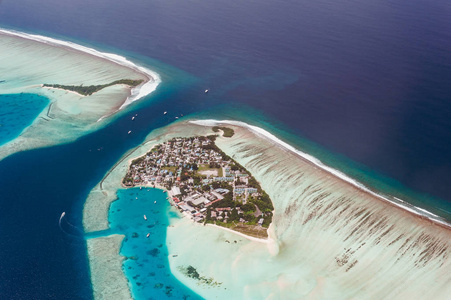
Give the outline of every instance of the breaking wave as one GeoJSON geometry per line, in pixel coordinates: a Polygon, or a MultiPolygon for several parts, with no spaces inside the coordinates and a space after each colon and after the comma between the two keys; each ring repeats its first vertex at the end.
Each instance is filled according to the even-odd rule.
{"type": "Polygon", "coordinates": [[[32,34],[11,30],[0,29],[0,33],[19,37],[47,44],[52,46],[65,47],[76,50],[104,59],[122,66],[130,68],[146,76],[148,79],[145,83],[133,88],[130,95],[118,110],[120,110],[133,102],[146,96],[153,92],[161,82],[161,78],[156,72],[136,64],[128,60],[124,57],[116,54],[101,52],[97,50],[71,42],[56,39],[44,36],[32,34]]]}
{"type": "Polygon", "coordinates": [[[448,227],[451,227],[451,225],[444,219],[422,208],[417,207],[405,201],[395,197],[388,198],[387,196],[379,194],[375,192],[363,184],[352,178],[340,171],[326,165],[315,157],[299,150],[287,143],[281,140],[274,135],[262,128],[239,121],[229,120],[221,120],[208,119],[204,120],[193,120],[188,122],[203,126],[208,126],[225,125],[227,124],[246,128],[254,133],[271,141],[275,144],[286,150],[290,151],[310,162],[322,169],[351,184],[362,190],[371,194],[384,201],[390,202],[390,203],[417,215],[427,218],[448,227]]]}

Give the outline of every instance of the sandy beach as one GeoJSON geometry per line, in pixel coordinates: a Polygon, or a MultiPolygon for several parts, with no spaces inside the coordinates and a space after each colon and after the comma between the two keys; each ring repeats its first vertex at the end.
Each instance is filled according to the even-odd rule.
{"type": "Polygon", "coordinates": [[[104,127],[120,112],[133,102],[142,98],[154,91],[161,81],[158,74],[146,68],[137,65],[118,55],[100,52],[94,49],[68,42],[47,37],[0,29],[0,70],[2,74],[2,94],[31,93],[47,97],[50,101],[49,105],[42,111],[32,124],[22,132],[20,136],[0,148],[0,159],[19,151],[65,143],[72,141],[88,133],[104,127]],[[88,96],[83,96],[77,93],[60,89],[53,89],[42,87],[43,84],[56,84],[78,86],[107,84],[121,79],[142,80],[142,84],[131,88],[125,85],[118,85],[110,86],[88,96]]]}
{"type": "MultiPolygon", "coordinates": [[[[233,138],[219,137],[215,142],[223,151],[241,164],[252,173],[272,199],[275,208],[273,222],[269,229],[270,239],[265,243],[245,238],[231,232],[211,226],[200,226],[185,218],[173,220],[167,231],[167,243],[171,271],[179,280],[203,297],[210,299],[313,299],[388,298],[403,299],[411,297],[446,299],[451,292],[449,269],[451,265],[449,260],[451,233],[441,220],[400,207],[351,182],[276,142],[261,131],[250,130],[248,126],[220,123],[235,130],[233,138]],[[220,287],[200,284],[179,270],[192,265],[201,275],[221,283],[220,287]]],[[[145,154],[153,145],[174,137],[212,134],[211,124],[180,122],[152,132],[142,146],[125,155],[121,161],[93,191],[86,202],[84,213],[84,224],[87,231],[104,229],[108,227],[106,219],[109,205],[115,198],[115,193],[131,159],[145,154]]]]}

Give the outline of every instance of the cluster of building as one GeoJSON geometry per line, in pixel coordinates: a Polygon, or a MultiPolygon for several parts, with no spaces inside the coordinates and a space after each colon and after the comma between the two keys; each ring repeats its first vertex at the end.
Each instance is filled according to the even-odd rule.
{"type": "Polygon", "coordinates": [[[259,185],[246,170],[221,151],[214,143],[214,137],[194,137],[190,138],[176,138],[156,146],[148,153],[132,162],[122,184],[128,187],[137,186],[152,186],[168,190],[169,198],[175,206],[187,216],[198,222],[212,221],[248,223],[251,218],[253,223],[262,225],[266,216],[257,205],[251,203],[253,199],[257,199],[261,194],[259,185]]]}

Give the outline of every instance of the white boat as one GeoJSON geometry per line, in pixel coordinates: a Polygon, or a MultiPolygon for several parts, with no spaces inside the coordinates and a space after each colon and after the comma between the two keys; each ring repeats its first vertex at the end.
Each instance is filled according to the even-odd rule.
{"type": "Polygon", "coordinates": [[[60,227],[61,225],[61,221],[64,216],[65,216],[65,212],[63,212],[60,217],[59,222],[60,227]]]}
{"type": "Polygon", "coordinates": [[[132,131],[128,131],[128,134],[132,133],[130,132],[132,131]]]}
{"type": "Polygon", "coordinates": [[[154,204],[156,204],[156,201],[154,201],[154,204]]]}
{"type": "Polygon", "coordinates": [[[205,93],[208,93],[210,91],[207,89],[206,88],[205,93]]]}
{"type": "Polygon", "coordinates": [[[147,220],[147,216],[145,215],[143,215],[144,220],[147,220]]]}
{"type": "Polygon", "coordinates": [[[135,116],[133,116],[132,119],[133,121],[135,118],[135,116]]]}
{"type": "Polygon", "coordinates": [[[165,110],[164,115],[167,114],[167,110],[166,112],[165,110]]]}
{"type": "Polygon", "coordinates": [[[148,238],[150,235],[150,233],[147,233],[146,237],[148,238]]]}

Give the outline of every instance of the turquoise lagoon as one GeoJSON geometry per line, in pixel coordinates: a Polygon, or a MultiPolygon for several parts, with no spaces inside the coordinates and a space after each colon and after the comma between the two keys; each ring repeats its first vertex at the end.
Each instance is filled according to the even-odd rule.
{"type": "Polygon", "coordinates": [[[0,146],[10,141],[19,136],[24,129],[32,124],[35,119],[48,104],[50,99],[39,95],[26,93],[22,93],[20,94],[14,94],[0,95],[0,146]]]}
{"type": "Polygon", "coordinates": [[[170,270],[168,260],[168,251],[166,245],[166,231],[171,218],[179,218],[175,212],[171,210],[170,205],[166,199],[167,194],[158,189],[144,189],[134,188],[132,189],[120,189],[117,193],[118,199],[111,204],[109,211],[110,232],[125,235],[120,254],[126,257],[123,265],[123,269],[131,287],[132,296],[136,299],[203,299],[181,283],[173,276],[170,270]],[[147,220],[143,219],[145,213],[147,220]]]}

